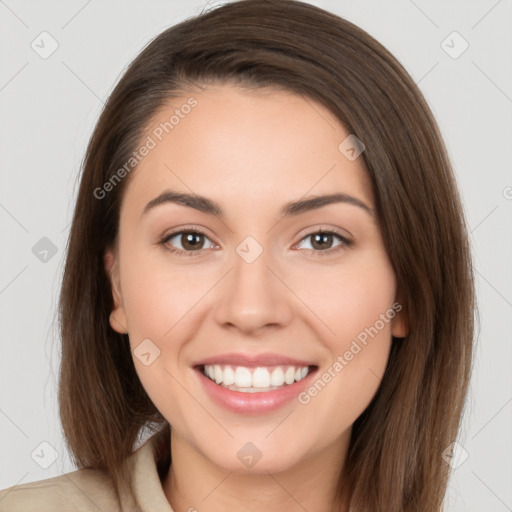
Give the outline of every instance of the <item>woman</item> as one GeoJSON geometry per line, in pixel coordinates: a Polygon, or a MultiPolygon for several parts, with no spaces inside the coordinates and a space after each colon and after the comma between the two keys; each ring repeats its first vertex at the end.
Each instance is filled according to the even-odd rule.
{"type": "Polygon", "coordinates": [[[61,294],[62,356],[59,393],[61,421],[78,472],[5,490],[0,496],[0,510],[54,510],[65,503],[68,510],[243,510],[440,511],[450,470],[441,454],[456,440],[470,375],[472,354],[474,293],[470,252],[462,207],[447,154],[433,116],[416,85],[392,55],[360,28],[319,8],[296,1],[241,0],[171,27],[150,43],[132,63],[108,99],[88,147],[70,237],[61,294]],[[135,450],[144,426],[155,433],[135,450]]]}

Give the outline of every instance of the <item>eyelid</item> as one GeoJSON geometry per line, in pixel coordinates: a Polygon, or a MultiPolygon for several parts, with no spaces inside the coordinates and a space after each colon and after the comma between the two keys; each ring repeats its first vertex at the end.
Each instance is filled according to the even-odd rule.
{"type": "Polygon", "coordinates": [[[324,224],[310,226],[301,230],[296,236],[301,238],[294,245],[294,246],[301,242],[304,238],[318,233],[322,233],[333,234],[339,237],[344,241],[348,243],[353,243],[352,235],[345,230],[332,226],[324,224]]]}
{"type": "MultiPolygon", "coordinates": [[[[204,236],[211,240],[213,243],[212,236],[208,234],[209,230],[201,225],[184,225],[176,228],[168,232],[161,236],[161,240],[168,239],[178,234],[193,232],[204,236]]],[[[215,245],[219,245],[215,241],[215,245]]]]}

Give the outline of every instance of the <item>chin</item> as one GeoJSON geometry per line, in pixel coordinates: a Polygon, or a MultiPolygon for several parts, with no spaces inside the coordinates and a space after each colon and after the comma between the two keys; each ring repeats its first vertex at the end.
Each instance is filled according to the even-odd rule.
{"type": "Polygon", "coordinates": [[[247,436],[248,441],[233,440],[223,446],[217,445],[216,449],[212,452],[212,446],[208,446],[208,450],[201,450],[203,454],[211,463],[228,471],[239,473],[262,474],[283,472],[301,463],[307,456],[308,450],[301,451],[299,446],[291,443],[286,444],[286,450],[283,449],[283,442],[267,442],[250,441],[251,437],[247,436]]]}

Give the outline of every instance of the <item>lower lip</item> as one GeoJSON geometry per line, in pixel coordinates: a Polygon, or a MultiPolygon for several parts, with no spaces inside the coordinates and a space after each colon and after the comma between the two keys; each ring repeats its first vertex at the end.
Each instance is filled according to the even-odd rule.
{"type": "Polygon", "coordinates": [[[271,391],[251,393],[234,391],[217,384],[203,374],[201,368],[195,368],[198,374],[202,385],[211,398],[217,403],[230,411],[241,414],[259,414],[274,411],[296,398],[308,385],[313,376],[316,372],[316,368],[312,369],[304,379],[271,391]]]}

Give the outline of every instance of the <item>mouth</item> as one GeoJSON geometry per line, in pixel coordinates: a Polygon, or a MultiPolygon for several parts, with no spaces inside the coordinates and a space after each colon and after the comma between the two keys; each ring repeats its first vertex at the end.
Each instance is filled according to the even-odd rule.
{"type": "Polygon", "coordinates": [[[203,374],[206,377],[216,384],[232,391],[247,393],[262,393],[276,390],[304,380],[317,366],[300,366],[284,365],[265,367],[251,367],[227,365],[214,364],[212,365],[200,365],[198,368],[203,374]]]}
{"type": "Polygon", "coordinates": [[[289,364],[262,366],[244,366],[219,362],[219,364],[202,364],[194,366],[195,372],[198,376],[202,388],[214,402],[231,412],[247,415],[255,415],[274,411],[295,399],[312,381],[318,369],[317,365],[289,364]]]}

